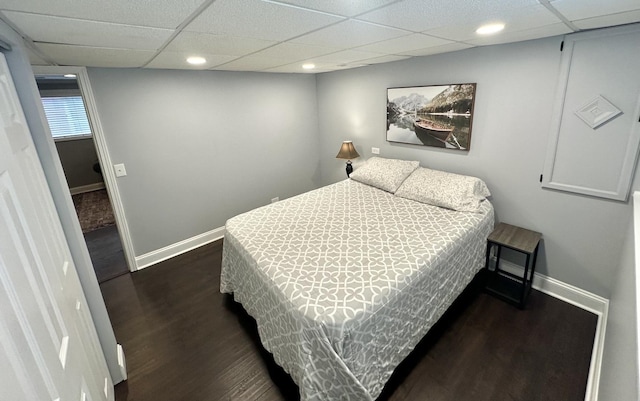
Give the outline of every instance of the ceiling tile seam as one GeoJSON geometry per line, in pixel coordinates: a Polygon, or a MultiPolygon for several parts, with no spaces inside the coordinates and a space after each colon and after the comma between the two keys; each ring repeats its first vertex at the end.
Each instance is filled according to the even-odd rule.
{"type": "MultiPolygon", "coordinates": [[[[226,65],[246,57],[250,55],[255,53],[256,52],[242,56],[239,57],[233,60],[228,61],[220,64],[218,64],[208,69],[210,70],[214,70],[218,67],[220,67],[226,65]]],[[[287,62],[285,63],[276,65],[271,67],[259,69],[256,71],[263,71],[269,69],[282,67],[291,64],[296,63],[294,62],[287,62]]]]}
{"type": "MultiPolygon", "coordinates": [[[[318,58],[328,56],[339,53],[345,51],[358,51],[356,47],[349,47],[351,48],[342,49],[332,52],[309,58],[303,58],[298,60],[286,62],[286,63],[279,65],[260,70],[261,71],[265,71],[269,69],[277,68],[305,61],[310,61],[317,57],[318,58]]],[[[249,53],[232,60],[217,65],[210,68],[208,68],[212,70],[216,68],[233,62],[260,52],[286,42],[279,42],[279,43],[257,51],[252,53],[249,53]]],[[[380,55],[376,57],[385,56],[389,54],[385,53],[378,53],[380,55]]],[[[371,53],[376,53],[378,52],[368,52],[371,53]]]]}
{"type": "MultiPolygon", "coordinates": [[[[412,58],[416,57],[416,56],[400,53],[379,53],[377,56],[354,60],[341,64],[334,64],[339,70],[341,65],[359,64],[368,60],[386,56],[396,56],[412,58]]],[[[456,40],[441,38],[431,35],[425,35],[427,36],[431,36],[435,38],[447,40],[451,43],[423,48],[422,49],[434,48],[440,46],[448,45],[457,43],[472,47],[478,47],[478,45],[456,40]]],[[[324,57],[346,51],[362,51],[358,49],[372,44],[387,41],[383,40],[378,42],[373,42],[369,44],[343,49],[316,57],[324,57]]],[[[281,65],[270,67],[258,70],[268,72],[273,69],[282,67],[299,62],[308,61],[312,61],[314,57],[301,59],[300,60],[286,63],[281,65]]],[[[211,70],[215,70],[216,68],[243,58],[247,56],[252,55],[268,48],[266,48],[255,52],[242,56],[230,61],[208,68],[211,70]]],[[[318,71],[314,73],[320,73],[324,71],[318,71]]],[[[366,66],[371,64],[362,64],[366,66]]],[[[271,46],[270,47],[276,46],[278,44],[271,46]]],[[[368,52],[371,53],[376,53],[378,52],[368,52]]],[[[281,42],[277,44],[284,43],[285,42],[281,42]]],[[[333,69],[329,71],[335,71],[333,69]]]]}
{"type": "Polygon", "coordinates": [[[14,24],[9,19],[4,13],[4,12],[0,10],[0,20],[7,24],[10,28],[14,30],[23,40],[24,44],[39,57],[49,64],[55,66],[60,65],[56,62],[48,55],[42,51],[36,46],[34,41],[27,35],[23,32],[14,24]]]}
{"type": "Polygon", "coordinates": [[[176,27],[173,33],[159,48],[156,52],[147,62],[142,64],[140,68],[144,68],[147,66],[160,55],[161,52],[165,50],[168,45],[183,31],[185,27],[189,25],[193,20],[199,16],[212,4],[217,0],[205,0],[201,5],[180,24],[176,27]]]}
{"type": "MultiPolygon", "coordinates": [[[[255,51],[250,53],[245,54],[233,60],[217,65],[210,69],[228,64],[245,57],[250,56],[278,45],[286,43],[303,36],[311,34],[323,29],[325,29],[343,22],[350,20],[351,18],[346,17],[342,16],[337,16],[343,19],[327,25],[326,25],[310,31],[291,37],[267,47],[255,51]]],[[[347,49],[342,49],[335,52],[324,54],[327,55],[337,53],[341,51],[349,50],[353,48],[349,48],[347,49]]],[[[287,63],[277,66],[270,68],[276,68],[287,65],[292,63],[287,63]]]]}
{"type": "MultiPolygon", "coordinates": [[[[604,17],[608,17],[621,16],[629,13],[636,12],[640,12],[640,7],[639,9],[629,10],[610,14],[594,16],[595,17],[589,17],[576,20],[573,21],[575,22],[583,22],[600,18],[604,17]]],[[[640,21],[636,21],[632,22],[628,22],[618,25],[626,25],[639,23],[640,21]]],[[[606,27],[602,27],[598,28],[591,28],[587,30],[595,29],[599,29],[608,28],[606,27]]],[[[582,32],[585,29],[581,29],[582,32]]]]}
{"type": "MultiPolygon", "coordinates": [[[[310,34],[322,29],[327,28],[345,21],[349,19],[348,17],[337,15],[334,16],[341,18],[340,20],[307,32],[286,39],[264,48],[242,55],[234,59],[214,66],[208,69],[212,69],[228,64],[245,57],[250,56],[273,47],[290,41],[305,35],[310,34]]],[[[181,31],[171,36],[155,55],[146,63],[141,67],[143,68],[153,61],[171,42],[179,33],[183,31],[186,26],[209,6],[207,6],[201,10],[198,14],[192,17],[185,25],[184,21],[179,27],[181,31]]],[[[186,30],[188,32],[206,34],[206,33],[186,30]]],[[[286,65],[291,63],[287,63],[272,68],[275,68],[286,65]]],[[[211,4],[216,0],[208,0],[209,4],[211,4]]]]}
{"type": "MultiPolygon", "coordinates": [[[[236,61],[246,57],[254,55],[263,51],[274,47],[287,42],[288,41],[281,41],[264,48],[248,53],[239,56],[233,59],[216,65],[209,68],[210,70],[214,70],[216,68],[236,61]]],[[[297,62],[298,61],[295,61],[288,63],[276,66],[277,67],[269,67],[272,68],[276,68],[289,64],[297,62]]],[[[299,60],[302,61],[303,59],[299,60]]]]}
{"type": "MultiPolygon", "coordinates": [[[[349,20],[352,20],[379,27],[390,28],[407,32],[407,36],[416,33],[422,33],[400,28],[357,19],[354,17],[341,16],[341,15],[322,12],[271,0],[260,0],[269,3],[276,4],[325,14],[341,18],[341,20],[335,22],[301,34],[291,37],[267,47],[250,53],[245,54],[234,59],[211,67],[208,69],[212,70],[216,68],[255,54],[273,47],[319,31],[349,20]]],[[[168,46],[168,44],[179,34],[177,33],[169,38],[167,42],[161,48],[149,61],[142,66],[144,68],[156,58],[162,50],[168,46]]],[[[387,4],[357,15],[360,15],[385,7],[404,0],[400,0],[387,4]]],[[[355,49],[355,47],[351,47],[346,49],[342,49],[331,53],[326,54],[324,56],[348,50],[355,49]]],[[[276,68],[287,65],[292,63],[286,63],[281,65],[269,68],[276,68]]],[[[187,25],[183,23],[180,30],[181,32],[187,25]]],[[[210,0],[212,4],[216,0],[210,0]]],[[[190,32],[199,33],[194,31],[187,31],[190,32]]],[[[203,9],[200,13],[204,11],[203,9]]]]}
{"type": "Polygon", "coordinates": [[[420,31],[414,31],[403,27],[403,28],[391,25],[389,25],[373,22],[360,19],[356,17],[350,17],[349,20],[351,20],[370,25],[383,28],[389,28],[391,29],[404,31],[410,33],[408,34],[415,33],[420,33],[420,31]]]}
{"type": "MultiPolygon", "coordinates": [[[[265,50],[272,48],[281,44],[283,44],[289,41],[291,39],[286,39],[288,40],[278,42],[261,49],[248,53],[239,56],[233,59],[216,65],[209,68],[211,70],[223,65],[228,64],[241,59],[248,56],[254,55],[265,50]]],[[[277,67],[271,67],[273,68],[277,68],[281,66],[283,65],[281,65],[277,67]]],[[[192,32],[195,33],[199,33],[197,32],[192,32]]],[[[287,64],[291,64],[292,63],[287,63],[287,64]]],[[[233,36],[236,37],[238,36],[233,36]]]]}
{"type": "Polygon", "coordinates": [[[20,14],[24,14],[65,19],[88,22],[93,22],[105,24],[122,25],[134,27],[154,29],[171,30],[172,28],[163,27],[163,26],[137,25],[126,24],[119,22],[87,18],[82,18],[65,15],[51,14],[47,14],[36,12],[19,10],[3,8],[0,5],[0,11],[4,11],[16,13],[20,14]]]}
{"type": "MultiPolygon", "coordinates": [[[[375,10],[386,7],[405,0],[398,0],[394,2],[384,5],[372,10],[348,18],[360,22],[367,23],[372,25],[376,25],[382,27],[403,30],[408,32],[422,34],[436,38],[467,44],[466,42],[425,33],[432,29],[440,28],[436,27],[426,30],[414,31],[406,28],[402,28],[395,26],[372,22],[357,18],[363,15],[375,10]]],[[[548,0],[536,0],[546,8],[564,23],[572,30],[581,30],[574,25],[548,2],[548,0]]],[[[521,9],[528,8],[525,6],[521,7],[521,9]]]]}
{"type": "Polygon", "coordinates": [[[389,3],[378,6],[356,14],[352,16],[346,15],[337,14],[325,11],[318,10],[294,4],[286,3],[276,0],[259,0],[263,2],[274,4],[297,9],[319,13],[331,16],[349,19],[354,19],[359,16],[372,12],[399,2],[403,1],[405,0],[395,0],[389,3]]]}
{"type": "Polygon", "coordinates": [[[385,8],[397,3],[404,1],[405,0],[396,0],[389,3],[381,5],[372,9],[363,12],[352,16],[350,18],[356,19],[357,18],[364,15],[372,12],[377,11],[383,8],[385,8]]]}
{"type": "MultiPolygon", "coordinates": [[[[305,61],[313,60],[313,56],[312,58],[305,58],[294,61],[290,61],[270,67],[263,68],[256,71],[266,71],[277,68],[283,67],[288,65],[297,63],[305,61]]],[[[215,65],[207,69],[211,70],[216,70],[217,67],[220,67],[251,55],[253,55],[261,50],[259,50],[259,51],[244,55],[232,60],[222,63],[215,65]]],[[[354,48],[345,49],[339,50],[335,52],[325,54],[316,57],[323,57],[338,53],[345,51],[354,50],[354,48]]],[[[344,64],[347,64],[360,61],[361,60],[356,60],[344,64]]],[[[380,56],[384,56],[389,55],[384,53],[380,53],[380,56]]],[[[262,49],[262,50],[265,50],[268,48],[262,49]]],[[[371,58],[376,58],[375,56],[371,58]]],[[[272,47],[277,45],[273,45],[272,47]]]]}
{"type": "MultiPolygon", "coordinates": [[[[427,35],[438,39],[447,40],[453,43],[457,43],[474,46],[480,46],[478,45],[467,42],[467,40],[474,40],[480,38],[481,36],[476,37],[472,37],[465,39],[460,39],[456,40],[440,36],[431,34],[427,35]]],[[[564,21],[555,22],[550,24],[542,25],[533,28],[529,28],[507,31],[509,32],[504,32],[510,34],[526,32],[541,27],[545,27],[560,23],[564,23],[564,21]]],[[[437,47],[436,45],[432,47],[437,47]]],[[[580,28],[575,28],[578,29],[580,28]]]]}
{"type": "Polygon", "coordinates": [[[274,0],[259,0],[262,2],[295,9],[321,14],[334,17],[343,18],[348,18],[348,16],[337,14],[332,13],[328,12],[309,8],[298,5],[286,3],[274,0]]]}
{"type": "MultiPolygon", "coordinates": [[[[216,67],[224,65],[245,57],[253,55],[262,51],[278,45],[283,43],[290,42],[296,39],[316,32],[330,27],[349,20],[355,20],[354,18],[339,16],[342,20],[320,27],[311,31],[306,32],[302,34],[291,37],[283,41],[277,43],[273,45],[241,56],[235,59],[216,66],[216,67]]],[[[389,26],[388,28],[392,28],[398,30],[402,30],[408,33],[402,36],[397,37],[399,38],[410,35],[414,33],[420,33],[407,30],[389,26]]],[[[322,55],[325,56],[341,52],[343,51],[354,50],[357,48],[355,47],[348,47],[350,48],[341,49],[337,51],[322,55]]],[[[366,21],[356,20],[357,21],[366,23],[372,25],[376,25],[382,27],[388,27],[383,25],[372,23],[366,21]]],[[[292,63],[287,63],[273,68],[277,68],[281,66],[287,65],[292,63]]],[[[378,43],[379,42],[373,42],[368,44],[378,43]]],[[[358,46],[359,47],[365,46],[369,44],[358,46]]]]}
{"type": "MultiPolygon", "coordinates": [[[[426,57],[439,54],[444,54],[440,52],[424,55],[420,55],[408,54],[408,52],[413,52],[430,49],[435,49],[440,46],[434,46],[432,47],[427,47],[418,49],[410,50],[403,52],[388,54],[388,56],[397,56],[414,58],[415,57],[426,57]]],[[[467,42],[456,41],[454,43],[463,45],[468,47],[459,50],[464,50],[480,46],[481,45],[467,43],[467,42]]],[[[448,53],[453,52],[449,50],[443,53],[448,53]]],[[[440,45],[443,46],[448,46],[446,45],[440,45]]]]}
{"type": "Polygon", "coordinates": [[[575,32],[580,31],[580,29],[575,25],[567,18],[556,9],[549,1],[550,0],[538,0],[538,2],[557,17],[570,29],[575,32]]]}
{"type": "Polygon", "coordinates": [[[126,48],[124,47],[102,46],[91,45],[79,44],[64,42],[35,41],[31,41],[35,45],[39,44],[48,45],[52,45],[61,46],[82,48],[89,49],[99,49],[110,50],[127,51],[150,52],[155,51],[155,49],[126,48]]]}
{"type": "MultiPolygon", "coordinates": [[[[300,37],[311,34],[316,32],[333,26],[344,22],[348,21],[350,18],[342,16],[336,16],[342,19],[341,20],[322,26],[317,28],[310,31],[307,31],[299,35],[296,35],[288,38],[276,44],[281,44],[287,42],[289,42],[300,37]]],[[[257,52],[261,50],[258,50],[258,51],[251,53],[252,54],[257,52]]],[[[264,49],[260,49],[263,50],[267,49],[266,48],[264,49]]]]}
{"type": "MultiPolygon", "coordinates": [[[[436,47],[456,43],[462,43],[460,41],[442,37],[437,36],[420,32],[414,32],[414,33],[390,39],[385,39],[375,42],[365,44],[350,48],[349,50],[357,50],[363,47],[367,47],[368,46],[373,45],[391,40],[401,39],[414,34],[418,34],[426,36],[431,38],[449,41],[451,43],[439,44],[441,45],[427,46],[420,49],[424,49],[432,47],[436,47]]],[[[400,55],[395,53],[382,53],[385,54],[389,54],[400,55]]],[[[418,50],[417,48],[413,50],[418,50]]]]}
{"type": "MultiPolygon", "coordinates": [[[[6,10],[1,10],[4,11],[14,12],[18,14],[23,14],[35,16],[46,17],[57,19],[77,21],[93,23],[100,24],[113,25],[119,27],[124,27],[145,29],[158,30],[162,30],[167,31],[172,30],[171,28],[157,27],[142,25],[136,25],[128,24],[117,22],[113,22],[90,19],[62,16],[53,15],[37,13],[29,12],[16,11],[6,10]]],[[[9,18],[5,13],[5,17],[9,19],[9,18]]]]}

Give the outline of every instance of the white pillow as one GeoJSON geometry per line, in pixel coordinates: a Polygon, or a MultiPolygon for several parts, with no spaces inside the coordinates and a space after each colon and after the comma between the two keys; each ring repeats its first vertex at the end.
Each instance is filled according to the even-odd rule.
{"type": "Polygon", "coordinates": [[[458,211],[477,212],[480,208],[480,204],[490,193],[485,183],[479,178],[423,168],[419,168],[412,173],[402,184],[395,194],[397,196],[425,203],[458,211]]]}
{"type": "Polygon", "coordinates": [[[389,192],[394,193],[402,183],[419,165],[419,161],[408,161],[393,159],[388,159],[377,157],[371,157],[366,163],[355,170],[349,177],[353,180],[376,187],[389,192]]]}

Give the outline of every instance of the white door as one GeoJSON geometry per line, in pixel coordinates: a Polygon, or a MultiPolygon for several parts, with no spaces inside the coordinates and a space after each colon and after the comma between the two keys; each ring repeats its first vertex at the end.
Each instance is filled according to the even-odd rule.
{"type": "Polygon", "coordinates": [[[4,56],[0,52],[0,401],[63,401],[114,400],[113,387],[108,370],[75,268],[21,107],[4,56]]]}

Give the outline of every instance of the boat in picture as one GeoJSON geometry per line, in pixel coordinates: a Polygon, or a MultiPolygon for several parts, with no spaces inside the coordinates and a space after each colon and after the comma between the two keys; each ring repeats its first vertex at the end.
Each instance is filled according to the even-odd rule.
{"type": "Polygon", "coordinates": [[[454,128],[447,128],[432,121],[423,119],[419,119],[414,121],[415,134],[427,134],[436,138],[442,141],[447,141],[449,138],[454,128]]]}

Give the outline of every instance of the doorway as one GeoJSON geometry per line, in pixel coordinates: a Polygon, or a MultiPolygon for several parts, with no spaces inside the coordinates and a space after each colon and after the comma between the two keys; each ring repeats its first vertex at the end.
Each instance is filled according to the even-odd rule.
{"type": "Polygon", "coordinates": [[[129,232],[106,144],[98,116],[86,69],[79,67],[33,67],[46,116],[64,172],[96,275],[99,283],[137,269],[129,232]],[[71,119],[71,126],[57,125],[56,118],[56,110],[60,110],[71,119]],[[53,111],[47,111],[47,103],[53,105],[53,111]]]}
{"type": "Polygon", "coordinates": [[[129,272],[117,227],[113,210],[106,188],[89,121],[76,74],[37,74],[36,81],[47,119],[64,172],[97,279],[101,283],[129,272]]]}

